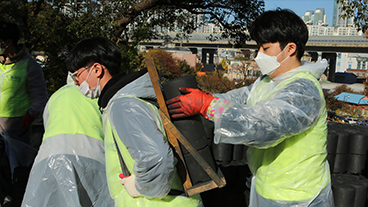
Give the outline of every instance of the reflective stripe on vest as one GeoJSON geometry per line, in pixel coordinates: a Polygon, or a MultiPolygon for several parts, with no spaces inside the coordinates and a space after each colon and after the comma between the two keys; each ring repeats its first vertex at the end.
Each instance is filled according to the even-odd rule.
{"type": "MultiPolygon", "coordinates": [[[[129,205],[130,206],[148,206],[152,207],[171,206],[175,207],[180,206],[196,206],[200,203],[200,199],[199,195],[194,196],[190,197],[178,196],[166,196],[160,199],[156,198],[151,198],[149,199],[142,196],[136,198],[132,198],[124,189],[123,185],[120,184],[119,174],[122,173],[118,155],[113,138],[115,135],[116,140],[125,163],[126,163],[129,172],[133,172],[134,160],[131,156],[127,149],[119,137],[117,133],[112,127],[108,117],[108,111],[103,116],[104,127],[105,135],[105,144],[106,166],[106,170],[108,182],[109,191],[111,196],[114,200],[117,207],[129,205]]],[[[174,180],[171,189],[182,190],[182,185],[178,173],[175,173],[174,180]]],[[[156,107],[149,103],[140,99],[140,100],[146,103],[153,113],[154,112],[158,118],[159,116],[158,110],[156,107]]],[[[160,118],[160,123],[157,123],[157,126],[164,136],[166,142],[166,134],[160,118]]]]}
{"type": "Polygon", "coordinates": [[[30,101],[29,96],[27,89],[27,74],[28,58],[21,61],[13,64],[5,65],[0,64],[1,69],[0,80],[0,89],[1,93],[0,98],[0,117],[19,117],[24,116],[28,109],[30,105],[30,101]]]}
{"type": "MultiPolygon", "coordinates": [[[[324,107],[318,120],[306,131],[300,134],[287,138],[279,144],[273,147],[265,149],[249,148],[248,157],[249,166],[255,176],[255,185],[257,193],[263,197],[269,199],[281,201],[298,201],[312,199],[330,182],[329,169],[328,165],[325,161],[327,153],[326,148],[327,127],[326,122],[326,109],[324,107]]],[[[319,83],[310,73],[300,73],[290,78],[269,89],[270,79],[267,77],[256,85],[252,94],[259,94],[249,97],[247,104],[254,105],[259,101],[273,98],[277,93],[281,89],[291,82],[300,79],[306,79],[312,81],[317,87],[322,100],[324,101],[323,93],[319,83]]]]}
{"type": "Polygon", "coordinates": [[[48,118],[47,129],[44,135],[44,140],[50,137],[62,134],[83,134],[96,139],[103,141],[103,136],[102,121],[100,112],[98,108],[97,99],[91,99],[86,97],[78,91],[78,87],[73,84],[64,86],[57,91],[50,97],[47,110],[51,112],[48,118]],[[74,118],[66,119],[65,117],[76,117],[78,118],[74,118]],[[89,124],[82,124],[87,123],[89,124]]]}

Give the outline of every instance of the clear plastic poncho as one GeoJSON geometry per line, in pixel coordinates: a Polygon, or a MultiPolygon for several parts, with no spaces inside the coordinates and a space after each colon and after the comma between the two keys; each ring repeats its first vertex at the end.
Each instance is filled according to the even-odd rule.
{"type": "MultiPolygon", "coordinates": [[[[111,147],[112,152],[115,148],[115,143],[106,134],[111,132],[105,130],[105,144],[106,148],[107,164],[110,193],[114,198],[117,205],[142,206],[190,206],[194,207],[203,205],[198,194],[191,197],[181,196],[167,196],[173,184],[180,180],[175,180],[176,166],[176,162],[171,148],[165,137],[165,133],[161,119],[155,106],[149,104],[144,100],[151,99],[157,99],[148,72],[122,88],[110,99],[107,105],[103,110],[104,127],[111,126],[112,131],[116,132],[116,137],[123,158],[130,172],[136,176],[135,185],[136,189],[142,196],[135,198],[129,196],[119,181],[118,174],[121,173],[121,167],[118,160],[112,161],[117,155],[108,151],[111,147]],[[125,150],[121,146],[126,148],[125,150]]],[[[181,188],[181,183],[179,182],[181,188]]]]}
{"type": "Polygon", "coordinates": [[[317,203],[321,206],[333,206],[333,202],[328,164],[324,159],[327,153],[325,148],[327,129],[326,120],[322,117],[326,116],[325,105],[322,90],[317,81],[325,70],[327,66],[327,61],[323,60],[316,63],[303,62],[301,66],[272,79],[266,76],[260,77],[253,85],[234,90],[224,94],[214,94],[219,98],[210,108],[214,112],[215,134],[214,143],[244,144],[250,146],[248,153],[249,165],[254,175],[250,202],[252,206],[312,206],[317,203]],[[289,189],[299,196],[298,189],[310,189],[311,193],[302,194],[302,198],[294,197],[282,191],[289,189]],[[308,167],[317,166],[314,170],[321,176],[317,178],[308,167]],[[311,128],[318,124],[319,129],[309,135],[311,128]],[[303,143],[311,140],[315,143],[309,147],[303,143]],[[308,77],[294,78],[308,73],[308,77]],[[293,148],[293,144],[298,145],[302,148],[293,148]],[[263,198],[258,192],[270,198],[263,198]],[[304,133],[309,138],[303,139],[304,133]],[[278,154],[283,155],[279,160],[278,154]],[[276,175],[281,175],[278,179],[276,175]]]}
{"type": "Polygon", "coordinates": [[[64,86],[52,95],[46,106],[44,113],[44,119],[45,133],[38,154],[32,167],[22,205],[22,207],[42,207],[61,206],[72,207],[81,206],[85,207],[94,206],[109,207],[114,206],[113,201],[109,195],[106,176],[102,123],[96,100],[92,100],[85,97],[79,92],[77,86],[73,85],[64,86]]]}

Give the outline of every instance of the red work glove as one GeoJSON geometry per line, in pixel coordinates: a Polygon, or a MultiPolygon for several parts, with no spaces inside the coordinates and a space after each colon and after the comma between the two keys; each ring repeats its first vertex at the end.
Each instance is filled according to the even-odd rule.
{"type": "Polygon", "coordinates": [[[22,130],[19,135],[19,136],[23,136],[27,131],[30,125],[33,121],[35,119],[36,115],[32,115],[27,111],[25,115],[22,120],[21,124],[21,128],[22,130]]]}
{"type": "Polygon", "coordinates": [[[21,128],[25,129],[29,129],[28,128],[35,118],[35,115],[31,115],[29,112],[27,112],[24,117],[21,123],[21,128]]]}
{"type": "Polygon", "coordinates": [[[210,93],[202,91],[203,90],[183,87],[180,87],[179,90],[183,95],[173,98],[167,101],[166,102],[168,106],[169,112],[171,114],[172,118],[182,118],[195,115],[201,114],[205,116],[209,105],[213,99],[214,98],[210,93]]]}

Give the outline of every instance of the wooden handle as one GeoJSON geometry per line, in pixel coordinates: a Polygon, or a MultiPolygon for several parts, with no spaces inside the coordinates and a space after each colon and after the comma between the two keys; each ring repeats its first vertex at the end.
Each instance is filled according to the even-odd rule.
{"type": "Polygon", "coordinates": [[[165,115],[169,117],[169,115],[165,101],[164,97],[162,93],[160,85],[159,78],[156,68],[152,59],[153,58],[146,58],[145,61],[146,61],[147,69],[149,73],[154,89],[157,99],[160,108],[164,113],[165,115]]]}
{"type": "Polygon", "coordinates": [[[185,172],[185,174],[181,174],[181,178],[183,182],[183,185],[187,195],[189,196],[209,190],[217,187],[221,187],[225,186],[226,182],[223,176],[220,178],[209,165],[200,155],[181,133],[171,121],[162,91],[160,86],[159,77],[155,66],[152,58],[147,58],[145,59],[147,67],[157,99],[160,108],[159,113],[163,123],[168,139],[168,140],[178,156],[182,165],[177,165],[183,167],[178,171],[185,172]],[[179,141],[182,144],[205,171],[210,177],[213,180],[198,186],[192,186],[187,167],[185,163],[184,158],[179,145],[179,141]]]}
{"type": "Polygon", "coordinates": [[[186,190],[191,187],[192,187],[192,185],[187,168],[185,163],[184,158],[179,145],[178,141],[173,133],[168,129],[168,125],[164,123],[167,122],[171,122],[165,101],[164,97],[161,90],[159,79],[156,68],[152,59],[153,58],[146,58],[145,61],[146,61],[147,69],[149,73],[151,80],[156,96],[160,108],[159,110],[161,119],[162,119],[168,140],[171,145],[175,150],[176,154],[179,158],[179,163],[181,163],[177,165],[179,169],[179,174],[183,183],[183,185],[185,189],[186,190]]]}

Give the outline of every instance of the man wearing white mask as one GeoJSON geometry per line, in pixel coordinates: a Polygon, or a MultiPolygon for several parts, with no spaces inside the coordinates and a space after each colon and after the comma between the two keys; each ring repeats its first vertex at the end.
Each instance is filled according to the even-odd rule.
{"type": "Polygon", "coordinates": [[[202,203],[199,195],[188,197],[181,195],[183,191],[182,185],[176,171],[175,161],[172,150],[168,143],[161,119],[158,113],[158,108],[154,105],[156,98],[149,75],[146,69],[126,74],[120,73],[121,55],[119,48],[106,38],[96,37],[80,41],[72,50],[68,59],[68,66],[70,71],[75,71],[71,75],[82,94],[93,99],[98,98],[98,103],[101,111],[104,131],[104,140],[107,181],[110,195],[114,202],[116,207],[128,206],[145,207],[174,207],[178,206],[195,207],[201,207],[202,203]]]}
{"type": "Polygon", "coordinates": [[[250,29],[251,38],[256,41],[259,49],[255,59],[263,75],[251,86],[233,90],[223,94],[209,94],[198,89],[182,88],[178,89],[184,94],[167,101],[169,110],[173,118],[179,118],[199,114],[214,122],[215,143],[243,144],[249,146],[248,155],[248,164],[253,174],[251,185],[250,207],[279,206],[309,206],[329,207],[334,206],[331,186],[329,166],[326,160],[327,153],[326,149],[327,133],[326,110],[324,96],[318,80],[327,67],[327,61],[323,60],[316,63],[305,62],[301,61],[308,38],[308,31],[304,22],[293,11],[277,9],[273,11],[266,11],[254,21],[250,29]]]}
{"type": "Polygon", "coordinates": [[[114,206],[113,200],[109,196],[107,185],[105,166],[104,137],[101,116],[96,99],[87,98],[81,94],[73,81],[66,81],[70,82],[56,91],[50,98],[45,107],[43,116],[45,131],[41,145],[31,171],[26,190],[22,203],[23,207],[36,207],[59,206],[67,207],[88,206],[110,207],[114,206]]]}

